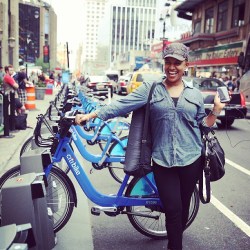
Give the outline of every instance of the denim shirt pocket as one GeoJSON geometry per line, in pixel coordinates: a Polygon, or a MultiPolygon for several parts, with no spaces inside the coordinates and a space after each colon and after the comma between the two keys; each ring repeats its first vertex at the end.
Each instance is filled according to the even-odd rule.
{"type": "Polygon", "coordinates": [[[189,96],[185,96],[186,104],[185,112],[183,112],[183,119],[189,124],[193,127],[199,127],[199,126],[196,119],[198,110],[200,109],[201,105],[201,103],[193,97],[189,96]]]}
{"type": "Polygon", "coordinates": [[[150,104],[158,103],[159,102],[163,101],[164,97],[165,96],[152,96],[151,101],[150,99],[150,104]]]}

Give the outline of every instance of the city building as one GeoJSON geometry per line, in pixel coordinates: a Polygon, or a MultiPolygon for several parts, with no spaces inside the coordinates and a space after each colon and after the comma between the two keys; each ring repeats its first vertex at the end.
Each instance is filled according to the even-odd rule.
{"type": "Polygon", "coordinates": [[[147,63],[154,67],[162,69],[162,59],[161,54],[156,51],[150,52],[156,42],[160,45],[162,50],[164,42],[170,41],[179,38],[181,33],[185,31],[190,30],[191,22],[178,18],[173,8],[184,0],[173,1],[175,0],[85,0],[85,14],[83,11],[83,16],[85,16],[84,28],[85,40],[83,46],[83,58],[82,72],[90,74],[105,72],[108,68],[119,70],[121,74],[139,69],[143,64],[147,63]]]}
{"type": "Polygon", "coordinates": [[[231,76],[236,76],[249,69],[250,69],[250,40],[249,42],[250,30],[250,4],[250,0],[218,0],[214,1],[206,0],[197,0],[195,1],[187,0],[175,8],[179,16],[185,19],[192,20],[192,31],[184,34],[180,40],[183,43],[190,47],[190,65],[189,72],[191,75],[202,76],[210,76],[215,73],[218,77],[224,74],[231,76]],[[243,63],[239,63],[239,57],[243,63]]]}
{"type": "Polygon", "coordinates": [[[51,69],[56,66],[57,40],[57,17],[52,7],[47,2],[40,0],[0,0],[0,65],[4,65],[13,64],[15,69],[18,69],[19,65],[26,65],[31,68],[39,57],[43,60],[45,51],[51,69]]]}
{"type": "Polygon", "coordinates": [[[105,17],[105,7],[108,0],[85,0],[84,3],[84,7],[82,15],[83,15],[84,19],[83,23],[84,35],[84,40],[82,48],[82,71],[86,73],[89,73],[93,71],[97,71],[98,74],[98,70],[96,66],[97,56],[98,35],[101,22],[102,24],[105,17]]]}
{"type": "Polygon", "coordinates": [[[129,0],[125,1],[115,1],[110,4],[110,29],[109,56],[110,64],[122,74],[126,72],[137,70],[144,64],[150,61],[149,54],[150,56],[150,47],[155,37],[156,15],[158,1],[154,0],[129,0]]]}

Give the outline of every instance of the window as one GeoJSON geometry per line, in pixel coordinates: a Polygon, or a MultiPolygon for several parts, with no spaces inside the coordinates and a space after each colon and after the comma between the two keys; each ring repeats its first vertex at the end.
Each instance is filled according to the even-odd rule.
{"type": "Polygon", "coordinates": [[[234,0],[233,5],[232,22],[232,27],[236,27],[244,25],[245,8],[245,0],[234,0]]]}
{"type": "Polygon", "coordinates": [[[193,34],[196,34],[201,32],[201,20],[196,20],[194,24],[194,30],[193,34]]]}
{"type": "Polygon", "coordinates": [[[209,34],[213,33],[213,29],[214,19],[214,13],[213,8],[210,8],[206,10],[205,13],[205,33],[211,33],[209,34]]]}
{"type": "Polygon", "coordinates": [[[221,2],[218,6],[218,19],[217,30],[218,32],[223,31],[225,31],[227,28],[227,23],[228,1],[225,1],[221,2]]]}

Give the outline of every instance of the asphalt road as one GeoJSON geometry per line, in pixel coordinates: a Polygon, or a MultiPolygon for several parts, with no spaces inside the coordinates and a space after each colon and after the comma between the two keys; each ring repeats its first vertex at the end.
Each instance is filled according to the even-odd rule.
{"type": "MultiPolygon", "coordinates": [[[[183,249],[198,250],[202,249],[221,250],[230,250],[236,249],[245,250],[250,249],[250,202],[249,198],[250,188],[250,119],[246,120],[236,120],[231,129],[218,129],[216,133],[225,151],[227,160],[226,167],[226,175],[219,181],[212,183],[212,199],[210,204],[205,205],[201,204],[198,215],[193,223],[184,233],[183,249]]],[[[116,217],[109,217],[102,213],[100,216],[91,216],[94,249],[98,250],[115,249],[125,250],[142,249],[167,249],[167,241],[152,240],[142,235],[134,229],[125,215],[120,215],[116,217]]],[[[106,194],[115,193],[119,186],[110,176],[107,170],[95,171],[90,177],[98,190],[106,194]]]]}

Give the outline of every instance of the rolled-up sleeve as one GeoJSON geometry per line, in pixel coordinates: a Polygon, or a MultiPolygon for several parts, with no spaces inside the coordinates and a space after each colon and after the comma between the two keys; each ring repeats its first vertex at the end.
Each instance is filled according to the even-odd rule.
{"type": "Polygon", "coordinates": [[[125,97],[118,100],[112,101],[109,105],[105,106],[100,109],[96,110],[95,112],[100,119],[105,120],[119,116],[122,116],[141,107],[147,103],[147,101],[150,89],[152,85],[152,84],[148,83],[144,83],[134,91],[125,97]]]}

